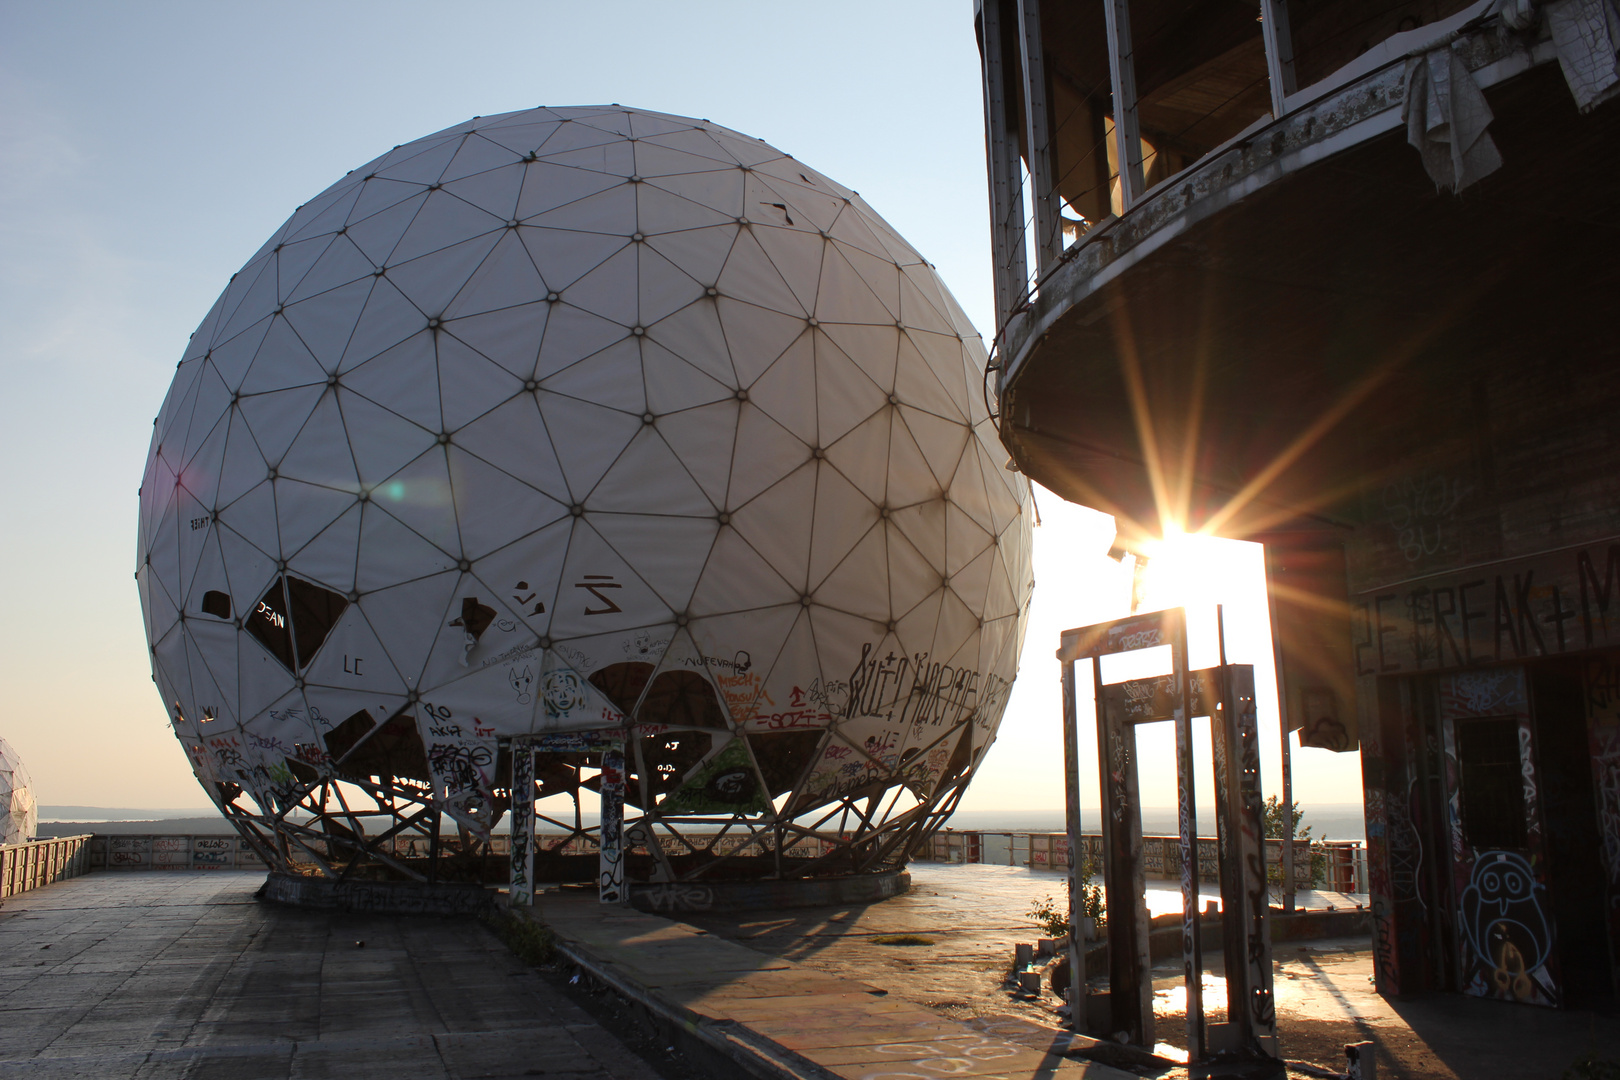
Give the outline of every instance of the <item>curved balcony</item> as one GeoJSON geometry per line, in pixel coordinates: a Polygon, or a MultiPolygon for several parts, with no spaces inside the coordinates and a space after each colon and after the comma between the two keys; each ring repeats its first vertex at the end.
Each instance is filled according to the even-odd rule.
{"type": "MultiPolygon", "coordinates": [[[[1170,524],[1256,538],[1282,529],[1341,535],[1383,512],[1377,501],[1389,482],[1431,466],[1501,483],[1489,473],[1491,429],[1538,367],[1595,348],[1612,360],[1620,108],[1594,100],[1614,91],[1565,73],[1580,60],[1557,34],[1575,5],[1521,3],[1507,21],[1489,0],[1389,36],[1330,71],[1319,70],[1337,58],[1326,30],[1289,40],[1284,0],[1262,0],[1263,32],[1236,47],[1206,28],[1207,55],[1184,52],[1184,70],[1165,60],[1207,4],[1137,5],[1170,28],[1133,51],[1127,0],[1104,0],[1103,45],[1052,38],[1075,27],[1044,19],[1032,0],[985,0],[981,7],[1000,325],[992,376],[999,397],[1003,438],[1018,468],[1066,498],[1116,514],[1123,534],[1158,535],[1170,524]],[[1107,46],[1111,92],[1090,97],[1094,123],[1065,145],[1063,117],[1046,115],[1078,81],[1057,69],[1100,71],[1097,50],[1107,46]],[[1185,122],[1191,100],[1221,101],[1201,122],[1220,142],[1206,148],[1162,133],[1185,122]],[[1106,136],[1107,167],[1095,142],[1085,190],[1072,177],[1084,171],[1086,137],[1106,136]],[[1137,99],[1131,65],[1153,67],[1153,84],[1137,99]],[[1291,67],[1317,65],[1313,84],[1295,89],[1291,67]],[[1268,86],[1255,98],[1253,73],[1264,64],[1268,86]]],[[[1514,541],[1499,528],[1478,530],[1473,554],[1502,554],[1514,541]]],[[[1610,391],[1564,403],[1578,412],[1608,400],[1610,391]]],[[[1380,552],[1351,553],[1352,577],[1380,552]]]]}

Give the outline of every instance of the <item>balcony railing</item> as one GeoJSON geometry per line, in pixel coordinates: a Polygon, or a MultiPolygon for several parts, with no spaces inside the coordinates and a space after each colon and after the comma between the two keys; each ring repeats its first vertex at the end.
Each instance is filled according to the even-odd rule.
{"type": "Polygon", "coordinates": [[[13,845],[0,845],[0,899],[86,873],[90,867],[90,834],[70,837],[35,840],[13,845]]]}
{"type": "MultiPolygon", "coordinates": [[[[1180,193],[1200,170],[1235,148],[1262,139],[1259,133],[1375,77],[1392,84],[1379,106],[1397,119],[1362,127],[1360,138],[1384,133],[1406,122],[1401,111],[1413,60],[1484,28],[1536,62],[1551,59],[1545,28],[1510,24],[1498,0],[1357,0],[1328,5],[1256,0],[1249,6],[1193,0],[1083,0],[1062,4],[1037,0],[979,0],[976,16],[982,62],[998,349],[1007,342],[1007,327],[1040,298],[1043,286],[1076,254],[1165,192],[1180,193]]],[[[1525,0],[1518,6],[1535,13],[1538,0],[1525,0]]]]}

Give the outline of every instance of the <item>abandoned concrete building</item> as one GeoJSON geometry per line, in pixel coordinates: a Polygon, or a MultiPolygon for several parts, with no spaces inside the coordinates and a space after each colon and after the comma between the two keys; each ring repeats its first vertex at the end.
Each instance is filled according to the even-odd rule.
{"type": "Polygon", "coordinates": [[[1620,339],[1614,324],[1620,208],[1620,14],[1609,0],[1342,0],[979,0],[975,14],[983,66],[998,327],[987,381],[1013,467],[1067,499],[1115,514],[1124,550],[1179,526],[1266,544],[1285,720],[1305,744],[1361,754],[1379,992],[1391,995],[1444,991],[1559,1007],[1612,1001],[1620,974],[1620,425],[1620,339]]]}

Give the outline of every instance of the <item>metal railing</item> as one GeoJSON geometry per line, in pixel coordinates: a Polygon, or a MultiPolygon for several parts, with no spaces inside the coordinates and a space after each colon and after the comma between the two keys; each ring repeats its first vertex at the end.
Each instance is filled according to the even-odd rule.
{"type": "MultiPolygon", "coordinates": [[[[1267,115],[1278,120],[1300,105],[1309,88],[1297,85],[1295,43],[1286,0],[1254,0],[1260,16],[1255,31],[1265,64],[1252,80],[1234,88],[1214,77],[1205,104],[1195,115],[1175,112],[1174,127],[1142,131],[1140,109],[1162,109],[1151,86],[1145,100],[1139,100],[1130,0],[1103,0],[1097,5],[1052,5],[1073,17],[1076,11],[1100,12],[1099,38],[1105,42],[1109,69],[1106,81],[1084,86],[1053,73],[1047,52],[1072,45],[1073,20],[1056,23],[1070,31],[1063,39],[1043,40],[1042,0],[980,0],[976,17],[984,100],[996,325],[991,352],[1000,350],[1007,327],[1039,297],[1043,283],[1075,252],[1092,228],[1127,214],[1149,194],[1226,147],[1229,136],[1210,135],[1211,130],[1244,129],[1267,115]],[[1101,204],[1081,212],[1064,201],[1082,197],[1101,204]],[[1073,120],[1082,110],[1102,117],[1095,127],[1073,120]],[[1098,174],[1088,185],[1076,181],[1077,170],[1098,174]],[[1060,103],[1056,83],[1063,82],[1067,111],[1060,103]]],[[[1406,24],[1354,26],[1300,44],[1318,52],[1332,51],[1351,32],[1373,34],[1373,44],[1402,35],[1406,24]]],[[[1190,57],[1173,75],[1185,81],[1223,55],[1190,57]]],[[[1324,75],[1318,65],[1306,64],[1317,85],[1331,85],[1339,72],[1356,68],[1353,60],[1324,75]]],[[[1146,24],[1135,28],[1147,43],[1163,35],[1164,25],[1146,24]]],[[[1444,0],[1446,11],[1459,8],[1456,0],[1444,0]]],[[[1167,81],[1161,71],[1154,76],[1160,89],[1167,81]]]]}
{"type": "Polygon", "coordinates": [[[0,900],[59,881],[80,876],[90,870],[90,834],[67,837],[35,840],[13,845],[0,845],[0,900]]]}
{"type": "MultiPolygon", "coordinates": [[[[974,830],[939,831],[914,855],[916,859],[952,863],[987,863],[1057,870],[1069,868],[1067,837],[1061,833],[1040,833],[974,830]]],[[[1322,841],[1318,850],[1325,856],[1325,881],[1318,887],[1343,894],[1367,892],[1366,854],[1361,841],[1322,841]]],[[[1179,875],[1179,837],[1142,837],[1146,876],[1152,879],[1176,880],[1179,875]]],[[[1313,889],[1312,843],[1305,839],[1295,840],[1295,879],[1297,888],[1313,889]]],[[[1208,884],[1216,881],[1216,838],[1199,837],[1200,879],[1208,884]]],[[[1281,865],[1282,840],[1266,840],[1266,862],[1270,868],[1281,865]]],[[[1084,843],[1090,857],[1101,867],[1101,836],[1090,833],[1084,835],[1084,843]]]]}

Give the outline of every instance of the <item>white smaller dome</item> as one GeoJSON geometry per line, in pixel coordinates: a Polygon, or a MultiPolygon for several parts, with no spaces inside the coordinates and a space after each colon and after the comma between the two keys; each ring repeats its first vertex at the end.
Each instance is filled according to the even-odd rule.
{"type": "Polygon", "coordinates": [[[33,838],[37,831],[37,813],[35,796],[30,778],[14,749],[0,737],[0,844],[19,844],[33,838]]]}

